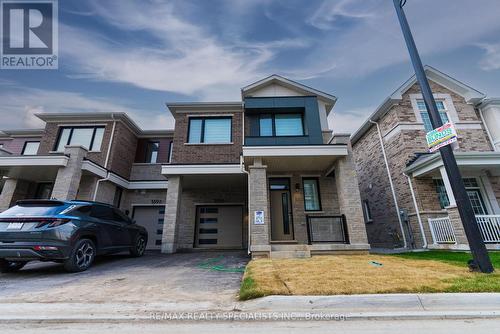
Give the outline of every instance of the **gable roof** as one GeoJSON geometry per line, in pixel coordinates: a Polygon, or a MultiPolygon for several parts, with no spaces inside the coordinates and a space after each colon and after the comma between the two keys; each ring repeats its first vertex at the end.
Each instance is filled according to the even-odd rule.
{"type": "Polygon", "coordinates": [[[313,95],[317,96],[319,100],[323,101],[328,107],[327,112],[330,112],[337,100],[337,97],[319,90],[313,88],[291,80],[276,74],[270,76],[265,78],[246,86],[241,89],[242,99],[246,96],[251,95],[252,93],[272,84],[277,84],[282,86],[299,92],[305,95],[313,95]]]}
{"type": "MultiPolygon", "coordinates": [[[[471,87],[426,64],[425,69],[426,75],[428,79],[438,84],[463,97],[467,103],[473,104],[475,105],[481,102],[486,96],[486,95],[471,87]]],[[[373,112],[363,124],[351,137],[351,142],[353,146],[373,125],[372,121],[378,121],[389,111],[391,107],[398,104],[402,100],[403,96],[413,85],[417,83],[416,75],[414,75],[409,79],[384,100],[380,106],[373,112]]]]}

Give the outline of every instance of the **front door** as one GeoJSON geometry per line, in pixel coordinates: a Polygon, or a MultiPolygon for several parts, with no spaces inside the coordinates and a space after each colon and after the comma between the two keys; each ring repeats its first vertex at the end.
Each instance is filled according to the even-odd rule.
{"type": "Polygon", "coordinates": [[[290,191],[290,179],[279,178],[281,179],[269,179],[271,211],[271,237],[272,241],[286,241],[294,239],[293,227],[292,210],[290,191]]]}

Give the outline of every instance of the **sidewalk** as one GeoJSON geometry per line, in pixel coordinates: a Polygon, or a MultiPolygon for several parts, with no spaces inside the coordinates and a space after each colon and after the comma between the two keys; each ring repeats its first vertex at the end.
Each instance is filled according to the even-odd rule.
{"type": "Polygon", "coordinates": [[[457,319],[500,318],[500,293],[479,293],[477,294],[403,294],[381,295],[319,296],[271,296],[245,302],[236,302],[230,305],[218,305],[210,303],[0,303],[0,323],[37,322],[41,321],[57,323],[68,322],[112,322],[178,320],[254,320],[274,320],[257,318],[259,314],[272,314],[277,317],[293,314],[293,320],[306,320],[327,315],[327,320],[333,318],[333,315],[341,316],[348,320],[367,320],[371,319],[390,320],[415,319],[457,319]],[[203,318],[208,314],[212,315],[208,318],[203,318]]]}

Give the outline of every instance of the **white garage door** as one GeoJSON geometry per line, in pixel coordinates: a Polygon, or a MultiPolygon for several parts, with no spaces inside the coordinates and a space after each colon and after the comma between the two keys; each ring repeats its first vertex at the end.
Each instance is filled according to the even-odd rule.
{"type": "Polygon", "coordinates": [[[161,248],[162,240],[164,218],[165,210],[165,206],[135,206],[133,212],[133,220],[135,220],[137,224],[145,227],[148,232],[148,239],[147,250],[156,250],[161,248]]]}
{"type": "Polygon", "coordinates": [[[243,209],[242,206],[198,206],[197,211],[196,237],[195,246],[201,248],[242,248],[243,209]]]}

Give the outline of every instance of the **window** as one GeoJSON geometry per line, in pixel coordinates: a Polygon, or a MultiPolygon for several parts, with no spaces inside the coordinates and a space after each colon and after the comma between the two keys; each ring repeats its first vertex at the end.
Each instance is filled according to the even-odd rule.
{"type": "Polygon", "coordinates": [[[205,143],[209,144],[222,143],[231,143],[231,118],[218,118],[214,117],[212,118],[191,118],[189,124],[188,143],[205,143]]]}
{"type": "Polygon", "coordinates": [[[450,205],[450,203],[446,190],[444,183],[442,179],[434,179],[434,184],[436,188],[436,192],[437,192],[440,205],[441,209],[444,209],[450,205]]]}
{"type": "Polygon", "coordinates": [[[309,179],[303,179],[303,189],[304,195],[305,211],[321,211],[321,207],[319,191],[318,179],[311,178],[309,179]]]}
{"type": "MultiPolygon", "coordinates": [[[[426,132],[432,131],[433,127],[424,101],[423,100],[419,100],[418,99],[417,104],[426,132]]],[[[445,106],[444,101],[436,101],[436,104],[443,124],[448,122],[449,121],[448,114],[447,114],[445,106]]]]}
{"type": "Polygon", "coordinates": [[[370,208],[369,206],[369,202],[366,200],[364,201],[363,202],[363,208],[365,220],[366,223],[372,222],[373,221],[370,208]]]}
{"type": "Polygon", "coordinates": [[[157,163],[158,156],[159,150],[159,142],[155,142],[151,141],[147,143],[146,150],[146,157],[145,162],[148,163],[157,163]]]}
{"type": "Polygon", "coordinates": [[[113,209],[109,207],[100,205],[95,205],[91,207],[91,212],[90,216],[97,219],[108,220],[114,220],[115,216],[114,215],[113,209]]]}
{"type": "Polygon", "coordinates": [[[100,151],[104,133],[104,127],[65,127],[60,130],[59,136],[55,150],[58,152],[64,152],[65,145],[80,145],[86,148],[90,151],[100,151]]]}
{"type": "Polygon", "coordinates": [[[24,147],[22,153],[22,155],[35,155],[37,154],[40,143],[41,142],[25,142],[24,147]]]}
{"type": "Polygon", "coordinates": [[[173,142],[172,140],[169,144],[168,162],[169,163],[171,163],[172,159],[173,146],[173,142]]]}
{"type": "Polygon", "coordinates": [[[284,114],[261,114],[259,118],[259,136],[263,137],[270,136],[303,136],[304,134],[303,119],[302,114],[298,113],[290,114],[284,114]]]}

